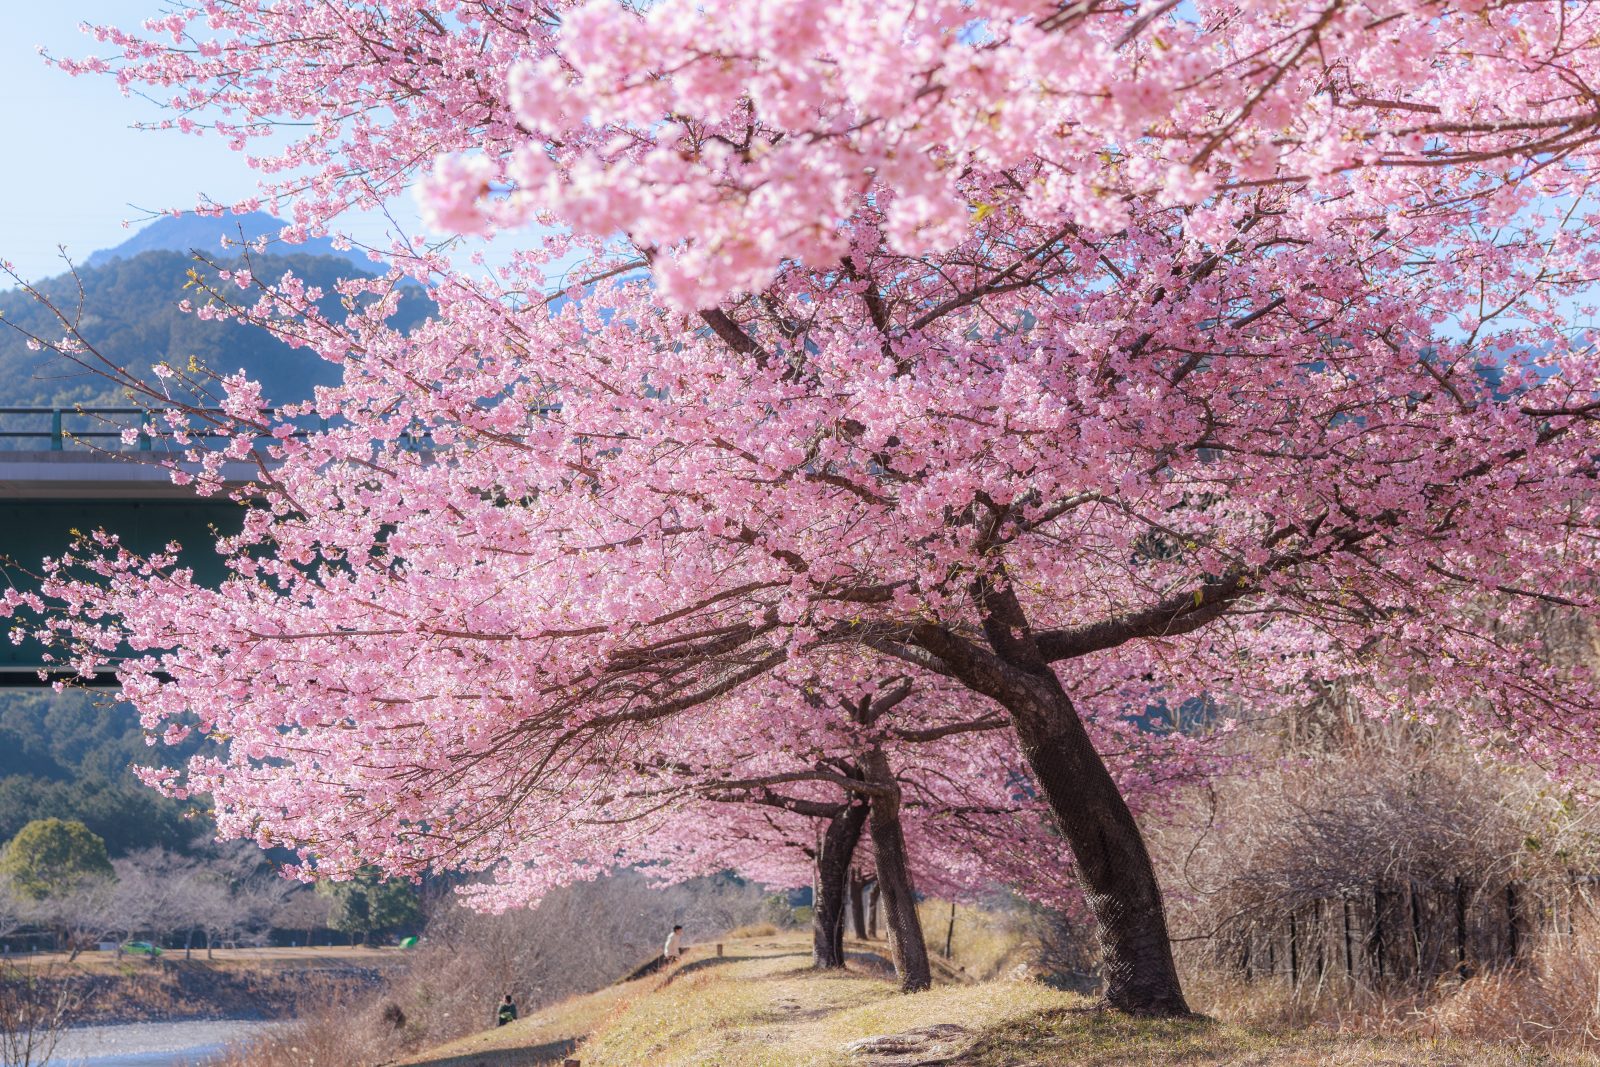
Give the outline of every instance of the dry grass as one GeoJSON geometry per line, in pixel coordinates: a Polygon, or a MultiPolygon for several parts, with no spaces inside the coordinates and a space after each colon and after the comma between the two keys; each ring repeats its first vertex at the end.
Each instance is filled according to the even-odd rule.
{"type": "Polygon", "coordinates": [[[931,954],[946,959],[959,972],[974,980],[986,980],[1010,973],[1019,968],[1029,969],[1038,954],[1038,944],[1027,913],[1020,909],[998,910],[963,904],[955,905],[955,922],[951,927],[951,904],[945,901],[925,900],[917,906],[931,954]],[[951,951],[948,957],[944,956],[947,940],[951,951]]]}
{"type": "Polygon", "coordinates": [[[1600,1053],[1600,919],[1579,924],[1572,934],[1547,935],[1519,965],[1477,975],[1464,982],[1448,976],[1426,989],[1374,990],[1337,976],[1324,983],[1292,986],[1284,976],[1253,982],[1201,972],[1191,976],[1186,983],[1191,1004],[1212,1015],[1242,1024],[1279,1029],[1313,1027],[1335,1033],[1404,1035],[1422,1039],[1465,1039],[1530,1048],[1559,1048],[1574,1052],[1600,1053]]]}
{"type": "Polygon", "coordinates": [[[778,927],[769,922],[743,925],[731,930],[725,935],[728,940],[745,939],[761,937],[772,937],[779,933],[778,927]]]}
{"type": "MultiPolygon", "coordinates": [[[[1088,999],[1026,980],[977,983],[942,982],[929,992],[905,997],[878,974],[879,964],[860,953],[847,973],[820,974],[810,970],[808,943],[792,936],[742,940],[722,960],[699,954],[667,973],[564,1002],[510,1027],[488,1031],[404,1061],[412,1067],[540,1067],[572,1056],[588,1067],[816,1067],[873,1064],[871,1057],[846,1049],[855,1040],[951,1023],[965,1028],[950,1067],[1167,1067],[1171,1064],[1270,1067],[1514,1067],[1600,1064],[1586,1053],[1491,1044],[1460,1037],[1377,1037],[1340,1034],[1324,1028],[1298,1029],[1244,1026],[1201,1019],[1157,1022],[1132,1020],[1098,1011],[1088,999]]],[[[859,953],[871,946],[851,943],[859,953]]]]}

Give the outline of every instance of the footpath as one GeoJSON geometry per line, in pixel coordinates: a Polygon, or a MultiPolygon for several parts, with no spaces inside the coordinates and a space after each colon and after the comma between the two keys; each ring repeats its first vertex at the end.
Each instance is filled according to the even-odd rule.
{"type": "Polygon", "coordinates": [[[810,971],[808,940],[794,935],[727,942],[721,958],[705,945],[661,971],[552,1006],[508,1026],[485,1031],[401,1061],[407,1067],[601,1067],[1131,1067],[1252,1065],[1256,1067],[1525,1067],[1530,1064],[1597,1065],[1600,1059],[1465,1043],[1357,1038],[1324,1031],[1265,1032],[1198,1018],[1174,1021],[1133,1020],[1099,1010],[1090,999],[1027,979],[971,983],[945,972],[928,992],[907,996],[896,991],[879,945],[851,943],[850,967],[841,974],[810,971]]]}

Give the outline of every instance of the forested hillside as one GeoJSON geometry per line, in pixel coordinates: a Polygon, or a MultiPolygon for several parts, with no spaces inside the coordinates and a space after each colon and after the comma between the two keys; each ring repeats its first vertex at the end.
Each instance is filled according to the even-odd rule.
{"type": "MultiPolygon", "coordinates": [[[[155,250],[113,260],[40,283],[39,289],[71,316],[80,305],[78,285],[82,282],[81,331],[109,361],[146,376],[152,364],[164,360],[183,365],[192,357],[214,371],[229,373],[242,369],[262,382],[265,395],[279,402],[307,396],[313,386],[337,381],[337,369],[308,351],[291,349],[265,332],[235,324],[202,320],[180,308],[189,269],[210,273],[212,269],[184,251],[155,250]]],[[[62,333],[49,311],[20,291],[0,293],[0,317],[17,329],[0,331],[0,406],[121,405],[128,401],[106,380],[51,353],[28,350],[25,333],[54,338],[62,333]]],[[[259,278],[279,278],[287,271],[330,292],[337,279],[359,273],[345,258],[298,254],[251,256],[251,271],[259,278]]],[[[403,296],[395,322],[408,326],[426,317],[432,306],[419,294],[403,296]]],[[[339,313],[337,295],[323,301],[326,314],[339,313]]],[[[218,261],[220,267],[243,262],[236,258],[218,261]]]]}
{"type": "Polygon", "coordinates": [[[132,764],[154,762],[155,755],[170,756],[172,750],[149,748],[131,706],[111,703],[106,696],[73,691],[62,693],[0,691],[0,843],[10,839],[30,820],[55,817],[80,820],[104,840],[112,857],[157,845],[184,854],[211,838],[210,820],[191,806],[167,799],[139,783],[128,770],[132,764]]]}

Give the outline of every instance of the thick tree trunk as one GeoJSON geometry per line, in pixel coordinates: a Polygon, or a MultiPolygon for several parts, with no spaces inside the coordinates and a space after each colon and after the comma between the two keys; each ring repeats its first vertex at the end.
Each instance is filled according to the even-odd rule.
{"type": "Polygon", "coordinates": [[[1139,828],[1068,698],[1053,675],[1032,675],[1026,698],[1006,702],[1024,752],[1076,861],[1080,880],[1097,921],[1108,1004],[1122,1011],[1140,1015],[1169,1016],[1188,1014],[1173,959],[1161,893],[1139,828]]]}
{"type": "Polygon", "coordinates": [[[864,900],[865,881],[852,870],[850,877],[850,913],[853,936],[860,940],[866,939],[867,933],[864,900]]]}
{"type": "MultiPolygon", "coordinates": [[[[1162,897],[1141,832],[1030,625],[1003,563],[998,557],[994,566],[975,576],[970,592],[981,613],[987,651],[942,627],[928,623],[915,629],[917,643],[943,660],[965,684],[1005,707],[1042,793],[1074,855],[1080,881],[1096,919],[1109,1006],[1132,1014],[1169,1017],[1188,1014],[1172,955],[1162,897]]],[[[983,538],[1002,535],[1010,513],[1000,510],[983,538]]],[[[1048,655],[1070,658],[1069,651],[1057,646],[1048,655]]]]}
{"type": "Polygon", "coordinates": [[[931,987],[931,970],[924,938],[918,915],[900,819],[900,792],[881,751],[874,751],[865,758],[868,779],[884,791],[873,795],[868,823],[877,863],[878,882],[886,905],[886,922],[889,930],[891,954],[902,992],[918,992],[931,987]]]}
{"type": "Polygon", "coordinates": [[[813,964],[820,969],[842,968],[845,964],[843,945],[844,922],[851,879],[851,863],[868,815],[868,805],[863,802],[853,802],[841,814],[829,821],[816,861],[816,874],[813,907],[813,964]]]}

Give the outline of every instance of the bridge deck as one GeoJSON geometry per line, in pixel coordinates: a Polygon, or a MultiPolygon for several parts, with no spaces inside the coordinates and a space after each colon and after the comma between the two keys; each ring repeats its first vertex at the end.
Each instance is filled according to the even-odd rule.
{"type": "MultiPolygon", "coordinates": [[[[108,452],[38,450],[0,451],[0,500],[111,500],[198,499],[192,490],[172,483],[170,472],[161,465],[163,453],[146,451],[108,452]]],[[[235,485],[248,481],[256,469],[249,462],[237,461],[224,464],[224,479],[235,485]]]]}
{"type": "MultiPolygon", "coordinates": [[[[218,533],[235,533],[242,525],[243,507],[226,498],[203,498],[172,482],[168,471],[158,464],[162,453],[136,450],[123,452],[49,449],[33,451],[0,450],[0,588],[37,589],[42,559],[63,554],[75,532],[103,528],[118,535],[126,546],[137,552],[152,552],[175,540],[184,546],[183,561],[204,582],[220,582],[226,574],[219,557],[210,549],[218,533]]],[[[39,671],[48,668],[42,647],[30,639],[17,644],[0,639],[0,687],[35,686],[53,679],[40,679],[39,671]]],[[[226,465],[223,477],[236,484],[246,482],[254,469],[250,463],[239,462],[226,465]]],[[[101,676],[89,684],[114,685],[110,676],[101,676]]]]}

